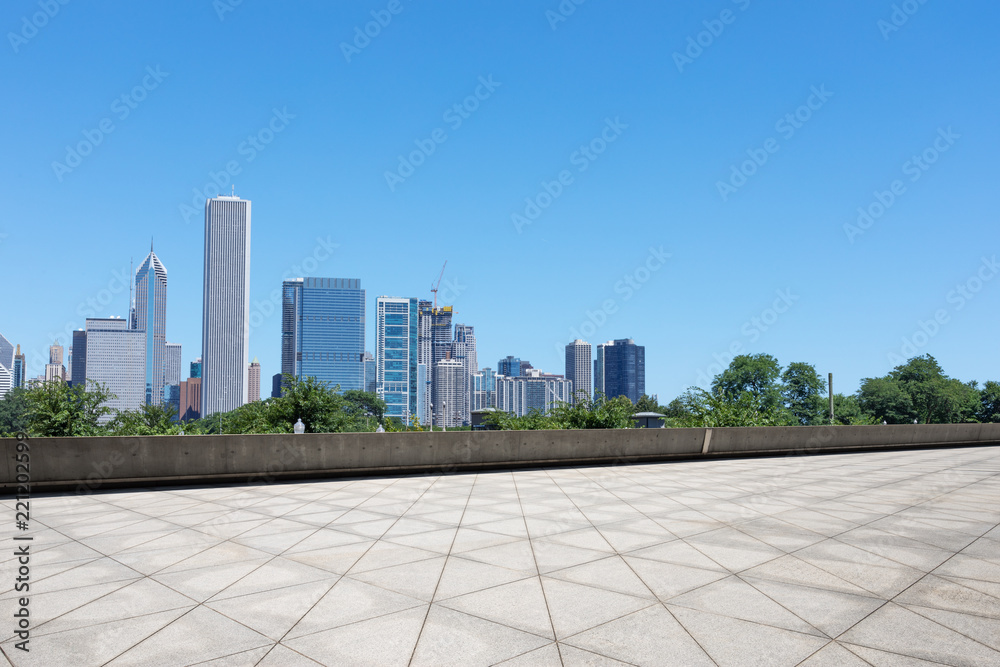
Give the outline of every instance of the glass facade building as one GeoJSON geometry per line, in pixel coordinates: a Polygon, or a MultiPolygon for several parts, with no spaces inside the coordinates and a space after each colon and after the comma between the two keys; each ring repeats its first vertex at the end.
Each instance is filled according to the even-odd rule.
{"type": "Polygon", "coordinates": [[[145,355],[146,365],[145,402],[151,405],[160,404],[164,398],[165,374],[167,360],[165,330],[167,291],[167,271],[152,249],[136,272],[135,287],[134,329],[144,332],[146,350],[145,355]]]}
{"type": "Polygon", "coordinates": [[[14,387],[14,369],[15,347],[0,333],[0,399],[14,387]]]}
{"type": "Polygon", "coordinates": [[[377,300],[377,318],[376,335],[377,343],[376,360],[377,372],[376,392],[387,404],[386,416],[399,418],[404,424],[410,424],[411,416],[418,413],[418,299],[380,296],[377,300]]]}
{"type": "Polygon", "coordinates": [[[614,398],[620,396],[627,396],[633,403],[637,403],[639,399],[645,392],[644,346],[637,346],[633,339],[616,339],[612,344],[603,346],[604,379],[605,393],[608,398],[614,398]]]}
{"type": "Polygon", "coordinates": [[[339,385],[341,391],[366,389],[364,337],[365,325],[365,293],[359,279],[325,278],[306,278],[283,282],[282,339],[282,372],[299,378],[314,377],[332,388],[339,385]]]}

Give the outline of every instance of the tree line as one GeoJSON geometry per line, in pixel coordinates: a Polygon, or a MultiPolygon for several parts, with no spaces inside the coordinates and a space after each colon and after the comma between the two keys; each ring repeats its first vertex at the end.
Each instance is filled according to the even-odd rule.
{"type": "MultiPolygon", "coordinates": [[[[291,433],[297,420],[301,419],[307,432],[354,432],[424,430],[414,416],[409,427],[386,415],[386,404],[375,394],[356,390],[342,391],[310,377],[300,379],[285,375],[282,396],[246,404],[234,410],[183,423],[177,422],[172,405],[145,405],[135,410],[115,411],[106,405],[112,395],[100,384],[89,382],[84,386],[56,381],[10,390],[0,402],[0,434],[23,432],[33,437],[170,435],[175,434],[246,434],[291,433]]],[[[634,406],[628,398],[597,396],[568,404],[554,404],[546,415],[536,409],[521,417],[498,411],[487,416],[488,427],[501,430],[577,429],[610,429],[631,427],[634,412],[664,413],[667,427],[705,427],[819,425],[830,424],[826,383],[809,363],[795,362],[784,368],[769,354],[737,355],[725,370],[714,377],[709,390],[693,387],[664,406],[645,394],[634,406]]],[[[835,425],[854,425],[930,423],[1000,422],[1000,382],[964,382],[947,376],[932,355],[911,358],[882,377],[864,379],[855,394],[834,394],[835,425]]]]}

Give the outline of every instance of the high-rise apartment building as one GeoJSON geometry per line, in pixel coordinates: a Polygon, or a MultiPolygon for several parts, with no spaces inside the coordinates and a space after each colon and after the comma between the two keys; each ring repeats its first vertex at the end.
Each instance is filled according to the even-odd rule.
{"type": "Polygon", "coordinates": [[[534,409],[544,414],[548,414],[552,408],[561,403],[569,403],[572,398],[572,382],[560,376],[542,374],[536,370],[531,376],[511,377],[499,375],[495,377],[496,409],[519,416],[525,416],[534,409]]]}
{"type": "Polygon", "coordinates": [[[366,351],[364,354],[364,358],[365,384],[364,391],[371,393],[376,393],[377,377],[377,369],[375,357],[370,352],[366,351]]]}
{"type": "Polygon", "coordinates": [[[282,352],[282,372],[300,379],[312,376],[332,388],[338,385],[341,391],[365,389],[364,341],[365,329],[365,292],[359,279],[323,278],[301,278],[284,282],[282,288],[283,299],[281,348],[282,352]]]}
{"type": "Polygon", "coordinates": [[[434,373],[435,377],[432,404],[432,408],[434,415],[434,425],[441,427],[456,427],[465,424],[464,415],[467,392],[465,388],[468,382],[464,365],[458,360],[445,358],[436,363],[434,373]]]}
{"type": "Polygon", "coordinates": [[[153,250],[151,245],[150,252],[135,273],[135,302],[133,312],[133,328],[144,333],[146,367],[145,400],[148,405],[157,405],[163,402],[165,381],[166,359],[166,341],[167,271],[153,250]]]}
{"type": "Polygon", "coordinates": [[[190,363],[189,376],[191,378],[201,378],[202,370],[202,363],[201,356],[194,361],[190,363]]]}
{"type": "MultiPolygon", "coordinates": [[[[85,356],[86,362],[83,376],[86,380],[103,384],[113,396],[106,405],[116,410],[135,410],[145,404],[146,390],[145,336],[143,331],[128,329],[128,320],[120,318],[87,318],[85,324],[85,356]]],[[[111,416],[105,416],[102,421],[110,420],[111,416]]]]}
{"type": "Polygon", "coordinates": [[[14,387],[14,371],[15,349],[13,345],[0,333],[0,400],[14,387]]]}
{"type": "Polygon", "coordinates": [[[579,339],[565,346],[565,378],[573,382],[573,402],[586,401],[589,397],[591,389],[591,371],[592,367],[591,360],[591,344],[579,339]]]}
{"type": "Polygon", "coordinates": [[[593,366],[594,370],[593,375],[593,397],[596,398],[600,396],[606,395],[605,386],[605,349],[613,344],[613,340],[606,343],[597,345],[595,351],[593,366]]]}
{"type": "Polygon", "coordinates": [[[472,395],[472,375],[476,372],[478,367],[476,339],[473,326],[461,324],[455,324],[454,337],[452,344],[451,358],[461,363],[463,367],[463,388],[462,392],[463,404],[461,415],[462,425],[471,425],[472,395]]]}
{"type": "Polygon", "coordinates": [[[248,402],[257,402],[261,400],[260,388],[261,376],[261,367],[258,359],[256,356],[251,363],[248,370],[248,402]]]}
{"type": "Polygon", "coordinates": [[[202,342],[202,416],[207,417],[217,412],[233,410],[247,402],[248,388],[249,303],[249,275],[251,220],[251,201],[236,197],[222,196],[206,200],[205,218],[202,342]]]}
{"type": "Polygon", "coordinates": [[[635,404],[645,392],[645,367],[644,346],[639,346],[631,339],[616,339],[612,343],[603,345],[603,372],[604,392],[608,398],[614,398],[620,396],[626,396],[635,404]]]}
{"type": "Polygon", "coordinates": [[[491,367],[485,367],[472,375],[472,410],[477,411],[496,407],[496,373],[491,367]]]}
{"type": "Polygon", "coordinates": [[[376,337],[376,371],[377,375],[376,392],[387,404],[386,416],[399,418],[405,424],[410,424],[412,415],[418,412],[418,299],[381,296],[376,300],[377,314],[376,337]]]}
{"type": "Polygon", "coordinates": [[[507,357],[498,361],[497,370],[497,375],[502,375],[506,377],[519,377],[521,374],[521,359],[508,355],[507,357]]]}
{"type": "Polygon", "coordinates": [[[202,381],[200,377],[192,377],[187,380],[180,383],[179,392],[179,399],[178,416],[181,421],[189,421],[200,418],[201,394],[201,385],[202,381]]]}

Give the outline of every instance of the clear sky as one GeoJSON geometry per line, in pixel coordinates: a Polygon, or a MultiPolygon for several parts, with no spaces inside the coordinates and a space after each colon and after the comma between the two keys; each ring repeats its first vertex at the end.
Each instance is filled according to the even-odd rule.
{"type": "Polygon", "coordinates": [[[735,351],[771,353],[783,364],[802,360],[835,375],[836,390],[853,393],[863,377],[883,375],[904,358],[930,352],[954,378],[1000,380],[1000,275],[996,204],[1000,139],[1000,5],[984,0],[848,0],[821,3],[790,0],[635,1],[398,1],[268,3],[258,0],[126,3],[10,0],[1,9],[0,332],[27,351],[31,375],[39,374],[51,340],[83,325],[85,315],[127,315],[129,261],[142,262],[152,238],[169,275],[167,340],[183,344],[184,366],[200,354],[204,195],[234,192],[253,201],[250,355],[260,357],[265,379],[280,369],[280,315],[269,299],[285,277],[360,277],[368,299],[368,346],[372,351],[377,295],[428,297],[444,261],[448,262],[440,295],[478,335],[480,367],[511,353],[548,372],[563,372],[563,345],[580,334],[592,343],[630,337],[646,348],[646,388],[664,402],[715,374],[735,351]]]}

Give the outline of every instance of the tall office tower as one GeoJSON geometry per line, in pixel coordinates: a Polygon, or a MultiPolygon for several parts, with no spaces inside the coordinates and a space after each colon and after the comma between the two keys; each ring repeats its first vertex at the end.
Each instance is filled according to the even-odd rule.
{"type": "Polygon", "coordinates": [[[434,311],[433,302],[426,300],[418,300],[418,366],[422,364],[424,368],[422,379],[423,384],[418,387],[418,395],[423,397],[424,401],[418,401],[418,417],[421,424],[426,425],[432,424],[433,417],[430,412],[430,404],[432,400],[432,388],[433,370],[431,325],[434,311]]]}
{"type": "Polygon", "coordinates": [[[69,385],[86,387],[86,332],[83,328],[72,332],[72,348],[73,352],[70,371],[71,380],[69,385]]]}
{"type": "Polygon", "coordinates": [[[437,362],[434,373],[435,379],[433,387],[433,401],[434,425],[444,427],[455,427],[463,425],[463,415],[467,392],[464,389],[467,382],[464,365],[458,360],[445,358],[437,362]]]}
{"type": "Polygon", "coordinates": [[[472,410],[477,411],[496,407],[496,372],[491,368],[485,367],[472,375],[473,388],[472,393],[472,410]]]}
{"type": "Polygon", "coordinates": [[[375,357],[371,353],[366,351],[363,358],[364,360],[365,382],[364,391],[371,393],[375,393],[377,380],[376,363],[375,357]]]}
{"type": "Polygon", "coordinates": [[[202,378],[202,361],[201,357],[197,357],[196,361],[190,363],[189,378],[202,378]]]}
{"type": "Polygon", "coordinates": [[[547,415],[552,408],[561,403],[569,403],[572,398],[572,382],[560,376],[542,374],[536,370],[531,376],[511,377],[497,375],[495,379],[496,403],[495,407],[499,410],[519,416],[525,416],[533,409],[547,415]]]}
{"type": "Polygon", "coordinates": [[[25,355],[21,352],[19,343],[16,347],[13,363],[13,388],[20,388],[25,385],[26,377],[26,360],[25,355]]]}
{"type": "Polygon", "coordinates": [[[67,361],[64,367],[64,379],[68,385],[72,386],[72,375],[73,353],[73,347],[74,346],[70,345],[67,351],[67,361]]]}
{"type": "Polygon", "coordinates": [[[430,390],[431,402],[436,391],[435,386],[437,379],[436,375],[438,362],[450,356],[453,338],[452,333],[452,324],[453,310],[451,306],[436,309],[432,309],[430,329],[431,343],[431,357],[428,367],[431,385],[430,390]]]}
{"type": "Polygon", "coordinates": [[[248,402],[259,402],[261,399],[260,387],[261,381],[261,369],[259,361],[256,356],[251,363],[248,370],[248,402]]]}
{"type": "Polygon", "coordinates": [[[365,292],[359,279],[325,278],[302,278],[283,282],[282,329],[281,347],[282,353],[282,371],[299,379],[313,377],[333,388],[338,385],[341,391],[365,389],[364,343],[365,325],[365,292]]]}
{"type": "Polygon", "coordinates": [[[66,370],[63,361],[64,348],[56,342],[49,349],[49,362],[45,367],[45,373],[44,378],[47,383],[56,380],[65,380],[66,370]]]}
{"type": "Polygon", "coordinates": [[[497,371],[497,375],[502,375],[506,377],[519,377],[521,374],[521,359],[508,355],[507,357],[498,361],[497,371]]]}
{"type": "Polygon", "coordinates": [[[387,404],[386,416],[399,418],[405,424],[410,424],[412,415],[416,414],[418,409],[418,299],[381,296],[376,300],[377,314],[376,336],[377,342],[376,361],[377,375],[376,392],[387,404]]]}
{"type": "Polygon", "coordinates": [[[633,339],[615,339],[612,344],[604,346],[604,374],[605,394],[610,398],[626,395],[633,403],[637,403],[639,399],[645,392],[644,346],[637,346],[633,339]]]}
{"type": "Polygon", "coordinates": [[[148,405],[157,405],[163,402],[164,396],[166,357],[166,346],[165,329],[167,294],[167,272],[160,260],[154,252],[151,244],[150,252],[135,273],[135,296],[133,328],[144,333],[146,349],[146,379],[145,400],[148,405]]]}
{"type": "MultiPolygon", "coordinates": [[[[87,380],[103,384],[114,397],[105,404],[115,410],[135,410],[145,404],[146,386],[145,335],[143,331],[128,329],[128,320],[120,318],[86,318],[85,338],[86,362],[83,376],[87,380]]],[[[106,415],[101,422],[111,419],[111,415],[106,415]]]]}
{"type": "Polygon", "coordinates": [[[168,343],[165,343],[165,358],[164,385],[179,385],[182,378],[182,345],[177,343],[168,343]]]}
{"type": "Polygon", "coordinates": [[[572,343],[566,345],[565,352],[565,377],[573,382],[573,402],[586,401],[589,397],[591,385],[591,344],[578,338],[572,343]]]}
{"type": "Polygon", "coordinates": [[[49,364],[63,366],[63,358],[64,348],[56,342],[49,349],[49,364]]]}
{"type": "Polygon", "coordinates": [[[609,347],[613,345],[613,340],[606,343],[597,345],[593,364],[594,371],[593,376],[593,397],[606,396],[605,369],[605,350],[609,347]]]}
{"type": "Polygon", "coordinates": [[[280,398],[282,394],[282,377],[283,377],[281,373],[278,373],[272,376],[272,381],[271,398],[280,398]]]}
{"type": "Polygon", "coordinates": [[[221,196],[206,200],[205,224],[202,342],[202,416],[206,417],[220,411],[232,410],[246,403],[248,391],[249,281],[251,218],[251,202],[237,197],[221,196]]]}
{"type": "Polygon", "coordinates": [[[187,380],[180,383],[179,392],[179,399],[178,416],[181,421],[189,421],[200,418],[201,394],[201,385],[202,381],[200,377],[192,377],[187,380]]]}
{"type": "Polygon", "coordinates": [[[429,374],[427,365],[422,363],[417,363],[417,408],[416,412],[417,418],[421,426],[430,425],[432,417],[430,411],[431,396],[430,391],[431,385],[429,379],[429,374]]]}
{"type": "Polygon", "coordinates": [[[463,407],[461,415],[462,424],[467,425],[471,424],[472,396],[472,376],[477,370],[478,365],[477,358],[476,339],[473,326],[455,324],[454,339],[452,343],[451,358],[463,364],[463,407]]]}
{"type": "Polygon", "coordinates": [[[14,387],[14,371],[15,349],[13,345],[0,333],[0,400],[14,387]]]}

